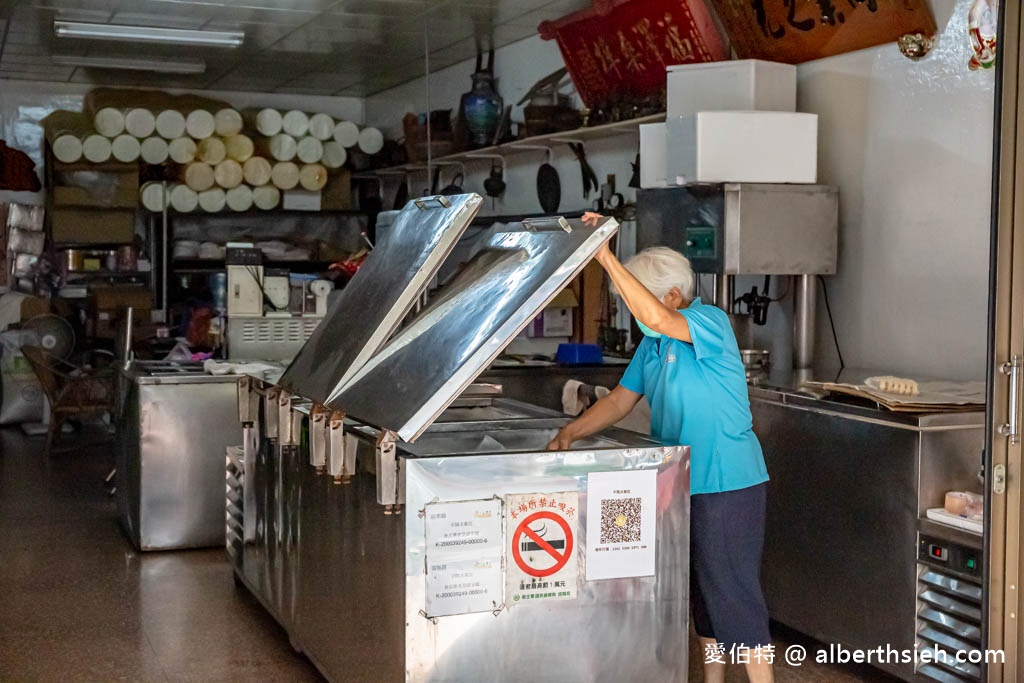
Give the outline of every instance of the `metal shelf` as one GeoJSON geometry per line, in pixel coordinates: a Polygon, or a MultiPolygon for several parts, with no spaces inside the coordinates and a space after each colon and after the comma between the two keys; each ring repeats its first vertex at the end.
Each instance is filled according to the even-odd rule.
{"type": "MultiPolygon", "coordinates": [[[[461,165],[472,161],[506,157],[527,152],[546,149],[550,151],[559,144],[583,142],[635,133],[641,124],[658,123],[664,121],[666,116],[663,112],[642,117],[590,127],[584,127],[571,130],[529,137],[492,146],[455,153],[432,159],[431,166],[461,165]]],[[[404,175],[410,173],[427,171],[428,167],[426,163],[411,163],[362,172],[354,175],[353,178],[371,178],[384,175],[404,175]]]]}

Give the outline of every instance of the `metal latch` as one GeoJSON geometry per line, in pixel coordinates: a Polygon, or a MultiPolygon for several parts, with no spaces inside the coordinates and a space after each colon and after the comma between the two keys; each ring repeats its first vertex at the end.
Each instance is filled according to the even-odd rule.
{"type": "Polygon", "coordinates": [[[998,426],[998,433],[1009,438],[1011,444],[1019,444],[1020,438],[1019,399],[1021,370],[1024,360],[1020,355],[1014,355],[1011,360],[1000,365],[1000,371],[1009,377],[1009,393],[1008,422],[998,426]]]}
{"type": "Polygon", "coordinates": [[[1006,482],[1006,468],[1004,464],[998,464],[993,467],[993,476],[992,478],[993,492],[999,496],[1005,492],[1006,482]]]}

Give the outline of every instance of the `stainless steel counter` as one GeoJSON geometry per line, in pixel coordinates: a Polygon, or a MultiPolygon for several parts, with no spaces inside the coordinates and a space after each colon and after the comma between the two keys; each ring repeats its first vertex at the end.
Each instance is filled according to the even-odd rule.
{"type": "MultiPolygon", "coordinates": [[[[770,479],[763,579],[772,618],[827,643],[837,643],[852,648],[914,648],[917,620],[918,566],[918,530],[956,541],[970,540],[970,534],[924,520],[926,508],[942,506],[945,490],[980,490],[976,477],[983,440],[984,415],[982,411],[922,414],[893,413],[856,399],[819,397],[800,388],[799,381],[784,373],[779,373],[749,391],[755,431],[762,444],[770,479]]],[[[917,680],[913,664],[881,664],[880,668],[907,680],[917,680]]],[[[848,381],[878,373],[850,371],[841,380],[848,381]]],[[[835,382],[835,377],[819,373],[816,377],[835,382]]]]}
{"type": "Polygon", "coordinates": [[[138,362],[121,374],[121,391],[117,420],[117,497],[121,524],[132,543],[140,550],[155,550],[224,545],[224,467],[226,446],[241,444],[242,432],[237,420],[237,377],[208,375],[202,372],[201,364],[169,362],[138,362]]]}

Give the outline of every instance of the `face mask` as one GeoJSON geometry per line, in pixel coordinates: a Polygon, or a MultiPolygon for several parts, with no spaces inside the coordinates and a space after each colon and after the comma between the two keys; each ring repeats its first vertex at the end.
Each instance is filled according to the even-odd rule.
{"type": "Polygon", "coordinates": [[[663,336],[662,334],[653,330],[637,320],[636,322],[639,328],[644,335],[651,338],[659,338],[663,336]]]}

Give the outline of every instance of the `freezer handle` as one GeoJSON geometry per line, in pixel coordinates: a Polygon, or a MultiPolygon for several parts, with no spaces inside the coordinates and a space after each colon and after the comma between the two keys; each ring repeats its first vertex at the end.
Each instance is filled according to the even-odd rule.
{"type": "Polygon", "coordinates": [[[1008,437],[1011,444],[1017,444],[1020,440],[1019,398],[1021,369],[1024,362],[1023,356],[1015,355],[1001,366],[1000,371],[1009,377],[1009,392],[1008,421],[1000,426],[998,430],[1001,435],[1008,437]]]}

